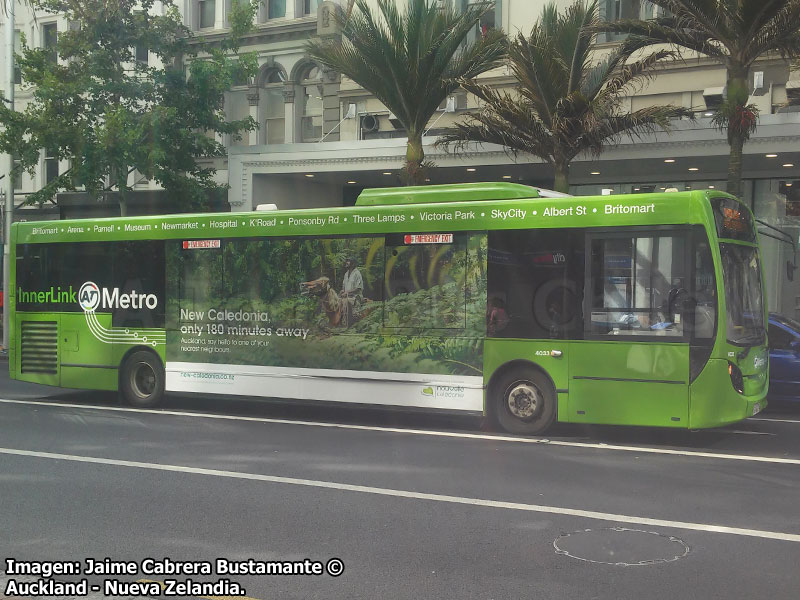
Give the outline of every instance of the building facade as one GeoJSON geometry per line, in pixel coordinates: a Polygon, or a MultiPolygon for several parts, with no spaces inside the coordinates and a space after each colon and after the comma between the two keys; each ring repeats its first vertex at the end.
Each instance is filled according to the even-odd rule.
{"type": "MultiPolygon", "coordinates": [[[[229,147],[228,157],[213,161],[219,181],[229,184],[228,201],[234,211],[249,210],[262,203],[276,203],[281,209],[352,204],[363,188],[397,185],[405,151],[405,136],[397,121],[381,103],[357,85],[311,60],[305,48],[309,38],[337,35],[334,10],[349,8],[349,0],[262,0],[252,31],[243,40],[242,51],[257,54],[259,71],[254,80],[238,82],[226,95],[226,112],[233,120],[250,114],[260,127],[240,141],[222,140],[229,147]]],[[[709,110],[723,98],[726,71],[719,63],[704,57],[686,56],[662,67],[657,77],[627,99],[628,109],[669,103],[693,109],[697,120],[676,122],[674,132],[632,140],[623,137],[619,145],[608,147],[599,158],[580,156],[572,164],[569,178],[574,194],[627,193],[669,189],[725,189],[728,149],[725,135],[712,126],[709,110]]],[[[800,75],[778,56],[767,56],[758,62],[751,73],[751,98],[760,111],[759,128],[744,148],[745,198],[761,222],[770,309],[800,318],[800,283],[792,275],[800,227],[800,113],[785,108],[787,99],[800,91],[800,75]]],[[[457,91],[431,121],[425,141],[426,156],[438,166],[430,172],[431,183],[506,180],[548,187],[552,181],[552,170],[536,158],[512,156],[499,147],[475,146],[455,156],[433,146],[439,133],[476,105],[475,99],[457,91]]],[[[178,0],[186,25],[207,41],[225,37],[229,31],[228,16],[233,0],[178,0]]],[[[494,10],[477,26],[473,36],[488,28],[527,33],[540,14],[545,0],[497,0],[494,10]]],[[[16,22],[29,41],[46,45],[54,33],[69,24],[55,17],[26,15],[21,4],[16,22]]],[[[600,15],[608,19],[657,16],[658,9],[644,0],[601,0],[600,15]]],[[[43,152],[42,167],[33,178],[26,176],[18,185],[21,193],[39,188],[56,167],[43,152]]],[[[513,84],[509,71],[503,66],[483,75],[483,79],[501,87],[513,84]]],[[[614,36],[604,35],[598,38],[597,53],[602,53],[615,44],[614,36]]],[[[25,105],[25,84],[17,87],[18,105],[25,105]]],[[[471,0],[439,0],[464,6],[471,0]]],[[[149,190],[152,183],[141,181],[135,184],[149,190]]],[[[562,9],[572,2],[557,0],[562,9]]]]}

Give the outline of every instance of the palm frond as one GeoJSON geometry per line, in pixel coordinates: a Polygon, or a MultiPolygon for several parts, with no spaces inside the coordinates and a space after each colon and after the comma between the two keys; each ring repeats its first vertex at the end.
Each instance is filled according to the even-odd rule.
{"type": "Polygon", "coordinates": [[[560,58],[554,48],[552,35],[548,35],[535,25],[530,35],[526,38],[521,32],[511,44],[508,51],[512,73],[519,82],[521,91],[536,107],[543,119],[549,121],[557,100],[569,91],[569,64],[560,58]]]}
{"type": "Polygon", "coordinates": [[[699,27],[695,24],[688,22],[688,18],[682,19],[673,16],[650,21],[628,20],[624,19],[611,22],[599,22],[587,30],[592,33],[609,32],[623,34],[629,34],[645,40],[652,44],[666,43],[674,46],[687,48],[709,56],[722,59],[728,55],[725,49],[716,38],[704,27],[699,27]]]}
{"type": "Polygon", "coordinates": [[[399,119],[410,135],[420,134],[443,100],[457,87],[456,80],[461,77],[472,77],[498,64],[505,53],[505,40],[501,33],[494,32],[465,45],[464,41],[492,4],[487,2],[473,4],[460,15],[448,6],[442,9],[426,0],[410,0],[402,13],[394,0],[378,0],[376,11],[366,0],[355,0],[355,9],[348,18],[339,16],[342,27],[342,39],[334,41],[313,41],[307,46],[310,56],[348,77],[373,94],[399,119]]]}
{"type": "Polygon", "coordinates": [[[675,57],[675,53],[667,50],[660,50],[650,54],[639,60],[632,62],[619,63],[611,70],[606,73],[605,84],[595,95],[595,101],[602,105],[618,105],[622,98],[623,94],[629,96],[641,89],[645,82],[654,78],[656,74],[655,66],[665,60],[675,57]]]}
{"type": "Polygon", "coordinates": [[[661,131],[669,132],[673,127],[674,120],[681,117],[690,117],[692,112],[688,109],[671,105],[649,107],[637,110],[630,113],[610,116],[603,120],[602,124],[595,131],[595,135],[602,137],[606,140],[613,140],[618,141],[623,134],[633,140],[640,139],[646,135],[651,135],[661,131]]]}
{"type": "Polygon", "coordinates": [[[746,47],[746,59],[752,63],[760,56],[770,51],[775,51],[786,57],[800,56],[800,0],[785,3],[778,11],[772,14],[769,20],[763,22],[760,28],[753,31],[749,38],[750,42],[746,47]]]}
{"type": "Polygon", "coordinates": [[[439,138],[437,145],[447,148],[452,146],[457,151],[462,151],[470,142],[498,144],[504,147],[514,154],[522,152],[536,156],[549,163],[553,162],[555,150],[552,133],[535,113],[528,110],[511,96],[503,92],[490,91],[486,96],[492,99],[491,109],[466,113],[464,122],[456,123],[455,128],[439,138]]]}
{"type": "Polygon", "coordinates": [[[635,136],[671,128],[671,119],[692,114],[688,109],[671,106],[652,107],[626,115],[620,113],[623,96],[652,77],[653,70],[659,63],[676,56],[674,52],[662,50],[631,60],[632,56],[651,42],[645,38],[629,38],[597,65],[590,65],[585,28],[595,22],[594,3],[586,5],[579,1],[559,17],[552,5],[548,5],[528,36],[518,34],[509,47],[510,66],[518,85],[512,92],[494,89],[471,80],[460,81],[462,87],[481,101],[482,110],[469,113],[466,120],[457,124],[455,129],[441,140],[442,144],[462,148],[470,141],[500,144],[512,152],[523,152],[539,157],[561,169],[581,152],[600,153],[605,145],[618,139],[622,132],[635,136]]]}

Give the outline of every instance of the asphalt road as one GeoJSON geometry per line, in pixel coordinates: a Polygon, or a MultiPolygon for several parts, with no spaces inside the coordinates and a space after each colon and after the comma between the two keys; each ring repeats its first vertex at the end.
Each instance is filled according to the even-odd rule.
{"type": "MultiPolygon", "coordinates": [[[[0,378],[0,559],[72,561],[100,560],[133,561],[137,573],[121,576],[86,576],[100,599],[104,579],[214,582],[226,578],[240,585],[246,598],[484,598],[727,598],[797,599],[800,582],[800,405],[778,407],[738,425],[713,431],[681,432],[636,428],[559,426],[546,438],[518,438],[483,432],[478,418],[198,397],[171,397],[160,411],[136,411],[120,406],[114,395],[62,391],[10,381],[4,371],[0,378]],[[344,565],[341,575],[176,575],[142,572],[145,558],[176,561],[319,561],[322,569],[344,565]]],[[[0,597],[11,576],[0,574],[0,597]]],[[[78,581],[82,576],[57,576],[58,581],[78,581]]],[[[196,593],[191,596],[224,596],[228,593],[196,593]]]]}

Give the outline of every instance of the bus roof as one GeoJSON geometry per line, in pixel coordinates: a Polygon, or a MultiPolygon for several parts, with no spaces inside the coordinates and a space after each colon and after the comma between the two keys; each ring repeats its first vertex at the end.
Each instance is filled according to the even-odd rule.
{"type": "Polygon", "coordinates": [[[537,188],[519,184],[503,182],[480,182],[478,183],[469,183],[387,188],[368,188],[361,192],[356,201],[356,206],[378,206],[456,202],[506,200],[511,199],[525,199],[536,198],[540,196],[537,188]]]}

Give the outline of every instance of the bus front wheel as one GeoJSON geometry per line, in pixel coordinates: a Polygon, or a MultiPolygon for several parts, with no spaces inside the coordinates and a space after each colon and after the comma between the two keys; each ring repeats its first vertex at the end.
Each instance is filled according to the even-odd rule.
{"type": "Polygon", "coordinates": [[[550,381],[543,373],[535,369],[517,367],[501,375],[494,386],[494,404],[493,408],[496,420],[503,429],[511,433],[526,435],[534,435],[543,433],[552,425],[556,414],[556,394],[550,381]]]}
{"type": "Polygon", "coordinates": [[[164,370],[158,357],[150,351],[135,351],[126,358],[121,368],[120,379],[120,393],[127,404],[137,407],[151,407],[157,405],[161,400],[164,392],[165,384],[164,370]]]}

